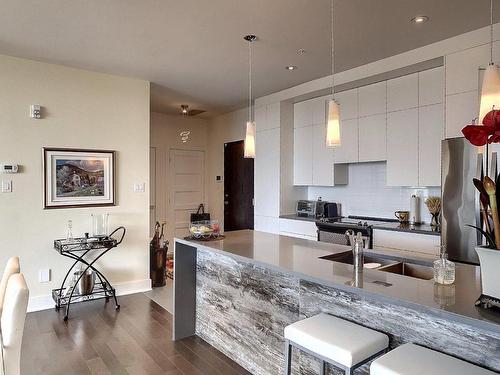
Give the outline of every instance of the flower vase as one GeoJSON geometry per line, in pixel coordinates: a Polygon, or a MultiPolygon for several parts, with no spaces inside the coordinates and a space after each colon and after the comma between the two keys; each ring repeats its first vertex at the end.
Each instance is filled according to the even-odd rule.
{"type": "Polygon", "coordinates": [[[500,301],[500,250],[493,249],[485,247],[479,246],[475,248],[475,249],[479,257],[481,272],[482,295],[490,297],[500,301]]]}

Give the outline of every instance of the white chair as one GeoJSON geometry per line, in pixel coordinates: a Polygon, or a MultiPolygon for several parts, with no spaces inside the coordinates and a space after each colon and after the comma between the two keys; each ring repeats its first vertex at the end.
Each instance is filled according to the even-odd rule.
{"type": "Polygon", "coordinates": [[[370,375],[419,375],[423,374],[434,375],[494,375],[495,373],[480,367],[439,352],[409,343],[400,346],[372,362],[370,369],[370,375]]]}
{"type": "Polygon", "coordinates": [[[292,346],[308,353],[322,361],[321,374],[325,374],[327,362],[343,370],[347,374],[352,374],[354,370],[385,352],[389,344],[389,337],[382,333],[324,313],[297,322],[285,327],[284,333],[285,339],[285,374],[289,375],[291,371],[292,346]]]}
{"type": "Polygon", "coordinates": [[[24,277],[20,272],[9,277],[5,294],[2,315],[0,319],[1,340],[0,372],[4,375],[20,375],[21,353],[21,347],[28,302],[29,292],[24,277]]]}
{"type": "Polygon", "coordinates": [[[18,256],[9,258],[5,267],[4,272],[0,281],[0,316],[1,316],[4,298],[8,280],[11,275],[20,272],[20,265],[18,256]]]}

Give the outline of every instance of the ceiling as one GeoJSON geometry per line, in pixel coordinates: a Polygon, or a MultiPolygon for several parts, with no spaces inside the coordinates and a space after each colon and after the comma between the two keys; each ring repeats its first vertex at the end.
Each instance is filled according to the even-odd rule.
{"type": "MultiPolygon", "coordinates": [[[[146,79],[152,82],[151,97],[151,110],[167,113],[179,113],[181,104],[189,104],[190,108],[207,110],[202,116],[208,117],[244,106],[248,95],[247,73],[248,65],[248,49],[242,35],[253,33],[260,38],[254,46],[254,93],[258,97],[330,74],[330,0],[71,0],[0,0],[0,53],[50,62],[96,71],[146,79]],[[292,72],[285,70],[285,65],[295,65],[299,68],[292,72]],[[296,52],[301,47],[307,51],[302,56],[296,52]]],[[[335,0],[335,23],[336,71],[341,71],[485,26],[489,23],[489,0],[335,0]],[[414,25],[409,20],[420,13],[431,18],[423,25],[414,25]]],[[[495,20],[500,19],[500,8],[495,13],[495,20]]]]}

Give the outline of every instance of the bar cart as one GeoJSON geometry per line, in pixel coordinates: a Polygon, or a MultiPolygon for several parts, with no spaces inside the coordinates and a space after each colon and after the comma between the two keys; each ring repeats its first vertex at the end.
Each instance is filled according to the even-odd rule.
{"type": "Polygon", "coordinates": [[[56,311],[64,307],[65,311],[64,320],[67,321],[71,304],[103,298],[108,302],[111,296],[114,300],[116,310],[120,308],[116,295],[115,290],[104,275],[94,267],[95,263],[110,250],[121,244],[124,238],[126,231],[125,227],[118,227],[109,236],[91,237],[55,240],[54,243],[54,249],[64,256],[74,260],[74,262],[66,274],[60,288],[52,290],[52,297],[55,302],[56,311]],[[79,293],[76,287],[80,280],[89,270],[95,272],[96,280],[93,289],[90,293],[79,293]],[[80,272],[77,278],[73,280],[73,275],[77,265],[82,265],[83,272],[80,272]],[[112,237],[117,233],[121,236],[118,240],[112,237]]]}

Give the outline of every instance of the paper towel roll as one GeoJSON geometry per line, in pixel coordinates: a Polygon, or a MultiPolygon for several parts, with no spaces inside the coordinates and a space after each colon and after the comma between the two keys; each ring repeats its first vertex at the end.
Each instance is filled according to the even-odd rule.
{"type": "Polygon", "coordinates": [[[412,195],[410,201],[410,218],[409,223],[412,224],[416,224],[420,223],[420,210],[419,199],[416,195],[412,195]]]}

